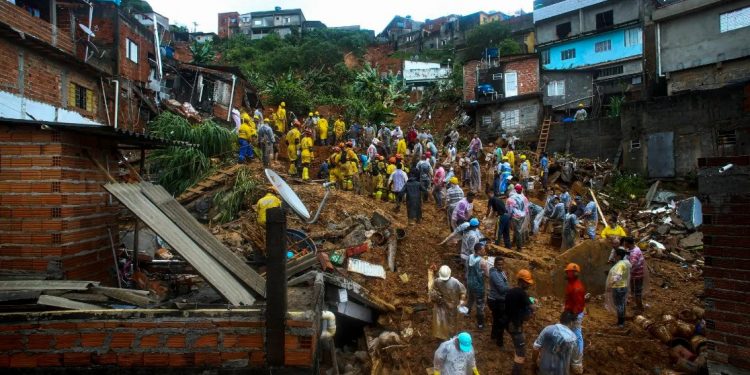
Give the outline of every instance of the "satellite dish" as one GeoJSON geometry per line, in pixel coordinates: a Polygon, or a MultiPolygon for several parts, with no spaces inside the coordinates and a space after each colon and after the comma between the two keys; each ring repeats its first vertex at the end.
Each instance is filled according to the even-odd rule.
{"type": "Polygon", "coordinates": [[[310,214],[306,207],[295,192],[291,188],[277,173],[272,170],[267,168],[265,171],[266,177],[278,192],[281,197],[292,209],[295,213],[305,220],[310,220],[310,214]]]}
{"type": "Polygon", "coordinates": [[[95,33],[89,28],[86,26],[82,24],[79,24],[79,26],[85,34],[86,34],[93,38],[94,36],[95,38],[95,33]]]}

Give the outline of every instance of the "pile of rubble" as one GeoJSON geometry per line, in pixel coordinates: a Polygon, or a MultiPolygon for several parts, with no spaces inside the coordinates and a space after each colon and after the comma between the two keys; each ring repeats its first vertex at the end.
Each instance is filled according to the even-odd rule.
{"type": "Polygon", "coordinates": [[[706,365],[707,353],[706,348],[707,340],[704,335],[706,324],[703,318],[705,311],[698,306],[678,312],[677,316],[666,314],[655,320],[649,319],[642,315],[636,316],[634,320],[635,324],[665,344],[669,346],[669,355],[675,370],[685,374],[698,374],[706,365]]]}

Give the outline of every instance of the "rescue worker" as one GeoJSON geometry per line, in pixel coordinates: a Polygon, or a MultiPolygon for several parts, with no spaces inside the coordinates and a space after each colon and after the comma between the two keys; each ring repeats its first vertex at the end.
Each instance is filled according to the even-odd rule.
{"type": "Polygon", "coordinates": [[[576,240],[578,237],[578,229],[582,229],[584,227],[579,223],[578,218],[575,212],[578,208],[574,205],[569,207],[569,211],[564,217],[562,225],[562,236],[561,251],[565,251],[575,246],[576,246],[576,240]]]}
{"type": "Polygon", "coordinates": [[[482,144],[481,140],[478,135],[479,134],[475,134],[470,142],[468,149],[468,156],[471,157],[477,158],[482,149],[482,144]]]}
{"type": "Polygon", "coordinates": [[[574,357],[573,366],[575,373],[580,374],[583,372],[582,358],[583,356],[584,342],[582,332],[582,324],[585,314],[585,301],[586,289],[579,277],[581,272],[580,266],[575,263],[569,263],[565,268],[567,283],[565,293],[564,311],[570,313],[574,321],[571,328],[576,338],[576,351],[578,355],[574,357]]]}
{"type": "Polygon", "coordinates": [[[318,138],[319,140],[318,145],[328,146],[328,137],[329,125],[328,121],[325,117],[321,117],[318,122],[317,126],[318,138]]]}
{"type": "Polygon", "coordinates": [[[422,196],[427,193],[427,191],[415,173],[410,174],[407,182],[405,186],[405,191],[407,206],[407,216],[409,222],[415,221],[420,224],[422,217],[422,196]]]}
{"type": "Polygon", "coordinates": [[[273,150],[276,139],[275,135],[272,129],[267,122],[261,122],[261,123],[258,129],[258,136],[259,146],[261,150],[262,154],[262,158],[264,167],[266,168],[270,166],[270,162],[273,156],[273,150]]]}
{"type": "Polygon", "coordinates": [[[481,179],[481,169],[479,161],[476,157],[472,157],[469,166],[469,183],[471,191],[478,195],[482,186],[481,179]]]}
{"type": "Polygon", "coordinates": [[[492,313],[492,321],[491,338],[499,348],[503,348],[503,334],[507,327],[508,322],[505,312],[506,296],[510,288],[506,273],[502,269],[504,262],[501,256],[495,256],[494,267],[489,270],[489,285],[488,306],[492,313]]]}
{"type": "Polygon", "coordinates": [[[449,179],[449,183],[448,188],[446,191],[446,206],[447,220],[449,229],[454,230],[456,226],[452,220],[452,216],[455,209],[459,202],[464,199],[464,193],[459,184],[458,178],[454,176],[449,179]]]}
{"type": "Polygon", "coordinates": [[[357,155],[353,150],[353,144],[350,140],[345,143],[346,162],[344,165],[345,190],[352,191],[354,188],[354,180],[359,171],[359,159],[357,155]]]}
{"type": "Polygon", "coordinates": [[[455,278],[451,276],[451,270],[449,266],[443,264],[438,271],[438,278],[434,281],[432,286],[429,291],[429,299],[434,304],[433,309],[432,333],[433,337],[444,340],[450,337],[456,333],[457,329],[458,307],[465,305],[466,289],[464,285],[455,278]]]}
{"type": "Polygon", "coordinates": [[[313,148],[313,141],[311,132],[309,130],[305,130],[304,136],[300,142],[300,148],[301,150],[300,155],[302,170],[302,180],[306,181],[310,179],[309,172],[309,168],[312,161],[314,157],[313,148]]]}
{"type": "Polygon", "coordinates": [[[572,330],[575,320],[574,315],[568,311],[565,311],[561,314],[559,323],[547,326],[540,333],[533,345],[535,350],[534,355],[538,364],[538,375],[568,375],[571,364],[575,362],[579,356],[576,347],[576,337],[572,330]]]}
{"type": "Polygon", "coordinates": [[[530,179],[531,167],[530,162],[526,159],[526,155],[522,154],[520,157],[521,161],[519,168],[521,179],[522,185],[524,189],[528,189],[528,184],[530,179]]]}
{"type": "Polygon", "coordinates": [[[333,148],[333,153],[329,156],[328,160],[329,172],[329,181],[340,188],[342,187],[343,180],[343,176],[339,167],[339,161],[341,157],[341,148],[337,146],[333,148]]]}
{"type": "Polygon", "coordinates": [[[402,138],[397,140],[396,152],[397,154],[406,155],[407,149],[407,145],[406,141],[402,138]]]}
{"type": "Polygon", "coordinates": [[[619,247],[616,251],[617,262],[608,272],[606,285],[607,285],[608,298],[612,302],[607,304],[608,308],[615,311],[617,316],[617,326],[624,329],[626,307],[628,292],[628,288],[630,281],[631,264],[629,261],[629,252],[623,247],[619,247]]]}
{"type": "Polygon", "coordinates": [[[515,245],[518,251],[520,251],[524,244],[524,224],[528,216],[529,208],[529,202],[522,194],[523,189],[520,184],[516,184],[513,191],[506,201],[506,209],[511,215],[511,224],[515,245]]]}
{"type": "Polygon", "coordinates": [[[433,368],[433,375],[480,375],[476,365],[475,355],[472,344],[472,339],[469,333],[465,332],[461,332],[456,336],[444,342],[439,346],[434,355],[433,368]]]}
{"type": "Polygon", "coordinates": [[[585,221],[586,231],[590,239],[596,239],[596,229],[598,222],[598,210],[596,204],[592,198],[586,205],[584,209],[583,217],[585,221]]]}
{"type": "MultiPolygon", "coordinates": [[[[432,167],[429,161],[430,155],[428,153],[424,155],[423,159],[418,162],[415,167],[415,171],[418,175],[418,178],[423,189],[423,194],[422,198],[424,202],[428,201],[430,186],[434,172],[432,167]]],[[[400,143],[403,139],[399,141],[400,143]]]]}
{"type": "Polygon", "coordinates": [[[621,239],[622,245],[629,253],[628,259],[631,265],[630,280],[630,292],[634,297],[636,305],[635,311],[640,314],[643,310],[643,298],[644,282],[647,269],[645,259],[641,250],[638,246],[636,246],[634,238],[630,237],[625,237],[621,239]]]}
{"type": "Polygon", "coordinates": [[[527,291],[534,283],[531,272],[525,269],[521,269],[516,276],[518,286],[507,292],[506,299],[506,315],[508,323],[507,330],[511,337],[514,346],[515,352],[512,370],[512,375],[521,375],[525,361],[526,349],[525,337],[523,331],[523,323],[531,318],[533,314],[532,299],[528,296],[527,291]]]}
{"type": "Polygon", "coordinates": [[[601,239],[606,239],[611,236],[615,237],[620,238],[626,237],[627,235],[626,231],[619,225],[618,220],[618,214],[611,214],[610,221],[600,233],[601,239]]]}
{"type": "Polygon", "coordinates": [[[275,114],[275,123],[276,131],[280,134],[285,134],[286,128],[287,116],[285,106],[287,105],[282,101],[279,106],[275,114]]]}
{"type": "Polygon", "coordinates": [[[253,148],[251,142],[251,141],[254,136],[254,129],[248,123],[252,123],[250,116],[246,113],[242,113],[242,121],[238,130],[239,153],[238,158],[238,163],[243,163],[247,160],[247,161],[251,161],[254,156],[253,148]]]}
{"type": "Polygon", "coordinates": [[[495,236],[495,244],[500,246],[500,240],[502,237],[504,247],[511,248],[510,233],[510,215],[509,215],[504,202],[500,196],[496,195],[493,190],[488,190],[489,199],[488,200],[487,213],[485,216],[485,220],[495,215],[498,217],[495,236]]]}
{"type": "Polygon", "coordinates": [[[396,164],[396,170],[390,175],[388,180],[388,184],[391,188],[391,192],[393,193],[395,197],[396,205],[393,211],[399,211],[401,203],[403,199],[405,190],[404,189],[408,179],[407,173],[403,171],[400,164],[396,164]]]}
{"type": "Polygon", "coordinates": [[[343,115],[339,115],[337,119],[334,123],[333,129],[334,131],[334,138],[333,142],[340,142],[340,143],[344,141],[344,135],[346,131],[346,125],[343,119],[343,115]]]}
{"type": "Polygon", "coordinates": [[[486,239],[479,229],[480,221],[476,218],[472,218],[468,221],[469,227],[462,232],[461,246],[460,251],[460,255],[462,262],[467,262],[470,256],[474,251],[475,246],[486,239]]]}
{"type": "Polygon", "coordinates": [[[511,148],[510,147],[506,153],[504,158],[507,157],[507,161],[511,169],[511,171],[515,171],[516,168],[515,163],[515,154],[513,149],[511,148]]]}
{"type": "Polygon", "coordinates": [[[271,208],[280,207],[281,205],[281,201],[275,194],[275,188],[272,186],[268,186],[266,190],[266,194],[261,198],[257,202],[255,207],[257,211],[257,223],[261,225],[265,227],[267,215],[267,210],[271,208]]]}
{"type": "Polygon", "coordinates": [[[290,165],[289,166],[289,176],[297,176],[298,172],[297,166],[298,162],[299,150],[299,144],[301,140],[301,134],[299,129],[300,125],[299,121],[295,120],[293,124],[293,128],[288,132],[286,136],[288,157],[290,165]]]}
{"type": "Polygon", "coordinates": [[[477,328],[481,330],[484,329],[485,316],[484,312],[485,302],[485,277],[489,272],[489,267],[484,257],[486,255],[485,248],[485,244],[481,242],[474,243],[472,254],[470,254],[466,262],[466,271],[468,295],[467,307],[468,307],[467,315],[470,315],[471,310],[476,304],[476,310],[477,328]]]}
{"type": "Polygon", "coordinates": [[[373,164],[372,174],[373,174],[375,190],[373,194],[376,200],[381,200],[385,191],[386,171],[386,164],[383,155],[377,155],[377,162],[373,164]]]}

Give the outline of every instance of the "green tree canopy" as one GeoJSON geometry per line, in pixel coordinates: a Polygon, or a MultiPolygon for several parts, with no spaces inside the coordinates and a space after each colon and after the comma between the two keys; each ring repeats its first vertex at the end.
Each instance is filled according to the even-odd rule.
{"type": "Polygon", "coordinates": [[[466,46],[465,53],[466,59],[479,59],[484,53],[486,48],[499,48],[501,56],[504,55],[520,53],[522,51],[518,43],[511,39],[510,29],[505,25],[499,22],[491,22],[477,27],[469,32],[466,38],[466,46]]]}

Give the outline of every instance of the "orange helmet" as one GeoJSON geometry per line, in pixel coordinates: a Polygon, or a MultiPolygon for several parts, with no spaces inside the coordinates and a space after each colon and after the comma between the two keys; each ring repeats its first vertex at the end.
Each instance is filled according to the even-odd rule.
{"type": "Polygon", "coordinates": [[[574,263],[570,263],[565,267],[565,271],[571,271],[580,272],[581,270],[580,266],[578,264],[574,263]]]}
{"type": "Polygon", "coordinates": [[[396,158],[394,157],[390,157],[388,161],[390,162],[388,163],[395,164],[396,162],[396,158]]]}
{"type": "Polygon", "coordinates": [[[301,124],[299,120],[297,119],[296,118],[293,122],[293,125],[297,127],[299,127],[301,124]]]}
{"type": "Polygon", "coordinates": [[[527,283],[531,285],[535,284],[530,271],[525,269],[521,269],[517,274],[516,278],[522,280],[527,283]]]}
{"type": "Polygon", "coordinates": [[[384,161],[384,156],[382,155],[377,155],[377,159],[382,161],[383,159],[384,161]]]}
{"type": "Polygon", "coordinates": [[[340,148],[344,148],[345,146],[346,145],[342,142],[341,144],[340,142],[338,147],[340,148]]]}

